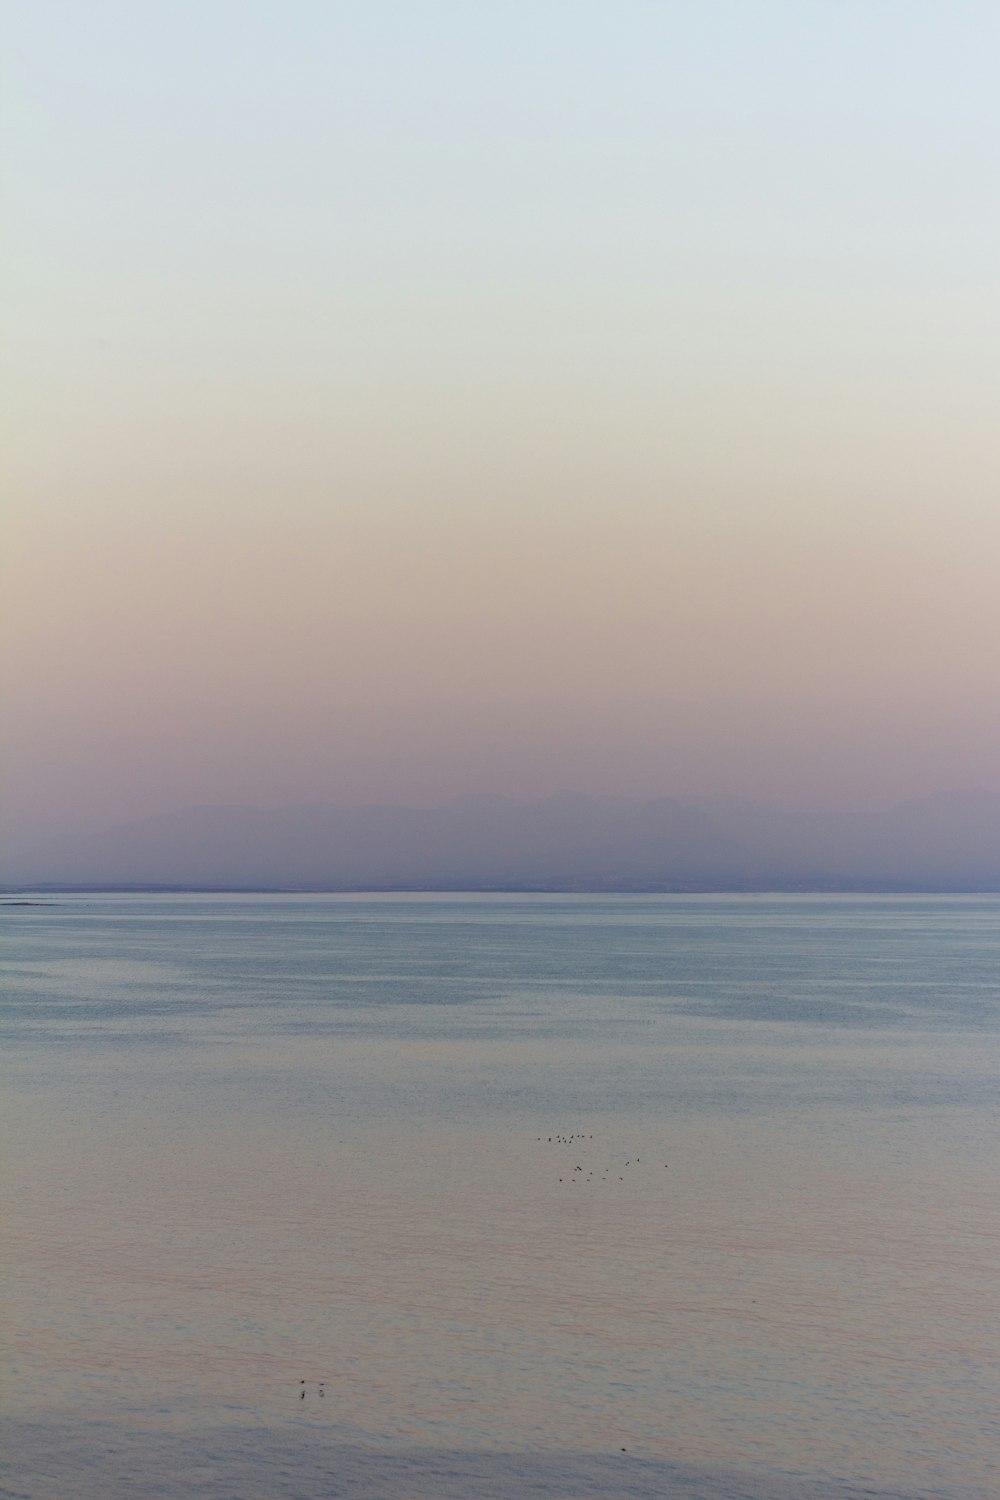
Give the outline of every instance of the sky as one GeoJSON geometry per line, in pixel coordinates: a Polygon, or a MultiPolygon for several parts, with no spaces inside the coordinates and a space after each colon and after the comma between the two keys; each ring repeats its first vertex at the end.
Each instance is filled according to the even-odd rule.
{"type": "Polygon", "coordinates": [[[999,10],[991,0],[512,0],[497,6],[442,0],[3,0],[6,389],[4,656],[6,818],[16,840],[209,802],[436,802],[467,794],[739,795],[849,805],[1000,784],[1000,496],[996,417],[1000,387],[999,10]]]}

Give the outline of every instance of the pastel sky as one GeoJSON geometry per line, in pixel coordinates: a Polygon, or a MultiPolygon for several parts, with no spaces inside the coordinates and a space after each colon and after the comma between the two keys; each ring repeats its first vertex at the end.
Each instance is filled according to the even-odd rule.
{"type": "Polygon", "coordinates": [[[23,837],[204,801],[435,801],[471,792],[731,793],[845,803],[1000,783],[1000,290],[1000,8],[985,0],[519,0],[87,0],[8,0],[5,6],[8,386],[5,679],[9,819],[23,837]]]}

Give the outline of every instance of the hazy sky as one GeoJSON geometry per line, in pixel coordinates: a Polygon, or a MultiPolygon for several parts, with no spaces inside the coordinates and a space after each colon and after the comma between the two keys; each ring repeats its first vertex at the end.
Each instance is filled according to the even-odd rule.
{"type": "Polygon", "coordinates": [[[842,801],[1000,783],[1000,290],[1000,10],[993,0],[509,0],[503,4],[430,0],[5,0],[9,419],[5,686],[11,816],[24,834],[202,801],[435,800],[467,792],[740,793],[842,801]]]}

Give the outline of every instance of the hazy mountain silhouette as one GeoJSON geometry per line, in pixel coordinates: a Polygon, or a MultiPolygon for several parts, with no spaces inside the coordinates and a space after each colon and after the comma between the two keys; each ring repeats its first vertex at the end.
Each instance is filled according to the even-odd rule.
{"type": "Polygon", "coordinates": [[[54,842],[5,865],[3,877],[8,885],[357,889],[409,888],[634,890],[811,888],[820,889],[1000,889],[1000,794],[983,791],[940,795],[900,804],[875,813],[833,813],[731,798],[637,800],[564,794],[532,803],[494,796],[467,797],[433,809],[378,805],[350,808],[321,804],[263,809],[252,806],[210,806],[185,809],[54,842]]]}

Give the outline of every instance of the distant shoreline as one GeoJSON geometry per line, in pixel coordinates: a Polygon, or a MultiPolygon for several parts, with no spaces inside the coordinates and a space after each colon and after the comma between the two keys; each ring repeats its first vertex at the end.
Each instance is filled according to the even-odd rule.
{"type": "Polygon", "coordinates": [[[316,895],[432,895],[455,896],[490,895],[644,896],[760,896],[764,897],[853,895],[935,897],[1000,894],[1000,886],[963,884],[945,886],[905,885],[900,883],[820,882],[796,884],[719,884],[579,885],[557,884],[424,885],[416,884],[317,886],[162,884],[129,883],[88,885],[10,885],[0,887],[0,907],[39,907],[54,904],[48,900],[16,899],[24,895],[54,896],[67,895],[316,895]]]}

